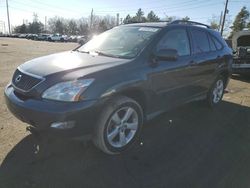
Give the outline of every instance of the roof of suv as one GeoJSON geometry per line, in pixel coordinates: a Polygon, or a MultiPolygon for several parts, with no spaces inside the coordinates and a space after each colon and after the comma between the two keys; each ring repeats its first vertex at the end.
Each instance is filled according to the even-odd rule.
{"type": "Polygon", "coordinates": [[[205,29],[211,34],[217,38],[222,44],[226,45],[226,43],[221,36],[221,34],[217,31],[213,29],[208,25],[202,23],[191,21],[180,20],[176,20],[172,22],[153,22],[141,23],[137,23],[122,25],[125,26],[130,26],[147,27],[155,27],[162,28],[167,27],[171,25],[176,25],[192,27],[198,27],[204,29],[205,29]]]}
{"type": "Polygon", "coordinates": [[[204,27],[210,29],[210,26],[207,25],[202,23],[192,21],[176,20],[172,22],[166,22],[168,21],[162,22],[152,22],[142,23],[138,23],[128,24],[128,26],[129,26],[133,25],[131,26],[147,27],[157,27],[161,28],[166,27],[170,25],[184,25],[199,26],[204,27]]]}
{"type": "Polygon", "coordinates": [[[170,23],[168,22],[148,22],[146,23],[135,23],[124,25],[125,26],[132,26],[147,27],[160,27],[161,28],[165,27],[170,23]]]}

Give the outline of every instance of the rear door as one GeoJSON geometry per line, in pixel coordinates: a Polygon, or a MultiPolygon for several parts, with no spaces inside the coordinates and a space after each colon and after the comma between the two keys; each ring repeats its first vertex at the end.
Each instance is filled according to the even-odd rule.
{"type": "Polygon", "coordinates": [[[189,63],[192,68],[192,74],[189,75],[194,82],[193,88],[197,94],[207,92],[207,91],[211,85],[215,78],[215,72],[218,61],[221,58],[218,53],[213,43],[210,42],[212,42],[210,37],[207,31],[203,28],[193,27],[189,27],[189,32],[191,36],[191,41],[192,51],[193,61],[189,63]]]}

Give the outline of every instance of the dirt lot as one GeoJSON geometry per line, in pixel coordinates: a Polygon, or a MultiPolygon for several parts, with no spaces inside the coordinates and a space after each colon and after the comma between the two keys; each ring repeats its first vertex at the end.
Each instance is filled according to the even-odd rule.
{"type": "Polygon", "coordinates": [[[190,187],[215,188],[230,187],[245,188],[250,186],[250,83],[250,78],[233,77],[228,87],[229,92],[224,97],[223,103],[211,111],[200,102],[189,104],[162,115],[145,125],[140,142],[130,151],[123,155],[117,156],[107,156],[95,149],[91,143],[82,144],[75,141],[50,141],[47,148],[41,148],[37,154],[36,149],[39,142],[31,135],[25,131],[25,124],[14,118],[8,111],[5,104],[3,94],[5,85],[10,81],[13,73],[18,65],[32,58],[61,51],[72,49],[78,44],[70,43],[56,43],[40,42],[25,40],[0,38],[0,138],[0,188],[19,187],[39,187],[43,188],[54,187],[150,187],[190,187]]]}

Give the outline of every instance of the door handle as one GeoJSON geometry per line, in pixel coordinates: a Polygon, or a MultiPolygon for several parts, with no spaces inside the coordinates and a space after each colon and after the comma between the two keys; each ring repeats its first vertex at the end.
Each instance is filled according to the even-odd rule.
{"type": "Polygon", "coordinates": [[[193,60],[192,60],[188,63],[192,66],[197,65],[197,62],[193,60]]]}

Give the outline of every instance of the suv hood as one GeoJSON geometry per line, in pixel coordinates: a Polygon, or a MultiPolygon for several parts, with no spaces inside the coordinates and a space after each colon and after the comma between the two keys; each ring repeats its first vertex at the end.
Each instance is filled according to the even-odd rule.
{"type": "Polygon", "coordinates": [[[82,53],[74,51],[70,51],[68,52],[64,52],[50,55],[34,59],[27,62],[19,66],[20,70],[31,74],[43,77],[59,72],[65,71],[69,71],[77,69],[86,69],[91,68],[92,72],[94,72],[96,66],[96,70],[99,70],[107,68],[128,62],[130,60],[124,59],[114,58],[96,55],[92,55],[84,53],[82,53]]]}

